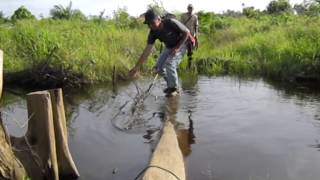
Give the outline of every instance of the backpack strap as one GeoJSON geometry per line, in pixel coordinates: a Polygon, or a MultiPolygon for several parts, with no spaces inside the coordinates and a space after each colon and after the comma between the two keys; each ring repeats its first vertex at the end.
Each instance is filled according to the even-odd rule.
{"type": "Polygon", "coordinates": [[[182,23],[186,24],[190,21],[193,16],[192,14],[185,22],[182,23]]]}

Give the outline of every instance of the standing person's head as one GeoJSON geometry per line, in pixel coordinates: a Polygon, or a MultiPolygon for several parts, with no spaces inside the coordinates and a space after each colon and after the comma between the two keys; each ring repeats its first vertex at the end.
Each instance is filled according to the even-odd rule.
{"type": "Polygon", "coordinates": [[[192,14],[194,8],[192,4],[189,4],[187,8],[188,12],[188,13],[192,14]]]}
{"type": "Polygon", "coordinates": [[[148,10],[145,14],[145,19],[144,24],[147,24],[148,25],[150,29],[155,30],[160,28],[161,20],[160,16],[153,10],[152,9],[148,10]]]}

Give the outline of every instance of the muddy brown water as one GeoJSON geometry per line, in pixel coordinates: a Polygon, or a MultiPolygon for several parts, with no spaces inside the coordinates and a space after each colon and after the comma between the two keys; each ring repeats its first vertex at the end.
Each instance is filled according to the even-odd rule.
{"type": "MultiPolygon", "coordinates": [[[[79,179],[88,180],[132,180],[145,167],[159,137],[159,131],[165,114],[174,122],[177,130],[179,144],[185,158],[188,180],[320,180],[320,92],[312,91],[307,88],[299,87],[295,88],[271,84],[260,79],[246,80],[230,77],[188,77],[181,80],[182,89],[180,97],[168,99],[164,97],[161,91],[164,86],[163,81],[158,81],[151,94],[140,108],[138,114],[132,115],[130,103],[136,94],[136,89],[133,84],[119,85],[116,90],[106,87],[93,87],[87,90],[70,92],[65,95],[65,101],[68,119],[69,141],[70,149],[81,175],[79,179]],[[129,100],[128,106],[123,106],[129,100]],[[121,106],[122,112],[118,113],[121,106]]],[[[22,136],[26,130],[26,126],[21,128],[26,120],[27,114],[25,98],[13,95],[7,92],[4,96],[2,102],[2,109],[6,125],[11,135],[22,136]]],[[[151,80],[145,79],[137,82],[142,89],[147,88],[151,80]]]]}

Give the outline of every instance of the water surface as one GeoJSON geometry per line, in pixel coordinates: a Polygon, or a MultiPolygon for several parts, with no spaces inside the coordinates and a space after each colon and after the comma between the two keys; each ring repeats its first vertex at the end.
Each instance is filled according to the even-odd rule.
{"type": "MultiPolygon", "coordinates": [[[[116,90],[104,87],[95,87],[86,90],[70,92],[65,95],[65,102],[67,111],[70,149],[81,175],[80,179],[101,180],[118,180],[133,179],[146,165],[159,137],[159,131],[163,122],[163,117],[167,117],[174,122],[177,130],[179,144],[185,158],[188,179],[199,180],[318,180],[320,176],[320,93],[312,91],[306,88],[294,88],[272,84],[266,82],[260,79],[246,80],[229,77],[186,77],[181,82],[181,96],[177,98],[165,98],[161,92],[164,85],[162,81],[158,82],[140,109],[138,118],[132,115],[130,107],[133,98],[136,94],[136,88],[133,83],[119,86],[116,90]]],[[[26,126],[22,127],[27,118],[26,103],[24,97],[18,97],[6,92],[3,101],[4,122],[12,135],[21,136],[26,132],[26,126]]],[[[146,79],[137,82],[142,89],[146,89],[151,80],[146,79]]]]}

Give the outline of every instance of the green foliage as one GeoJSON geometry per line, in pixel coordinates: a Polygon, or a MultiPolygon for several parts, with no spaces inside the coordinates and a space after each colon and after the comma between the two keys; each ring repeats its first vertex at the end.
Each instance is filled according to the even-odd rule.
{"type": "Polygon", "coordinates": [[[307,9],[307,7],[302,3],[300,4],[295,4],[293,8],[295,12],[299,15],[302,15],[306,13],[307,9]]]}
{"type": "MultiPolygon", "coordinates": [[[[71,20],[59,20],[46,19],[39,21],[34,21],[26,20],[20,21],[13,25],[0,25],[0,43],[6,56],[6,61],[4,61],[5,73],[16,72],[28,69],[32,69],[43,63],[48,64],[51,68],[60,69],[64,71],[82,74],[86,79],[94,81],[107,81],[111,80],[112,68],[116,66],[118,75],[126,76],[128,69],[132,67],[142,51],[145,42],[147,32],[145,28],[134,29],[123,31],[116,26],[115,20],[104,21],[98,24],[94,21],[71,20]]],[[[154,64],[151,63],[149,67],[154,64]]]]}
{"type": "Polygon", "coordinates": [[[301,15],[314,16],[319,16],[320,14],[320,1],[318,0],[310,0],[308,1],[304,1],[304,2],[300,4],[296,4],[294,5],[294,9],[297,13],[297,14],[301,15]]]}
{"type": "Polygon", "coordinates": [[[228,23],[225,21],[224,21],[223,17],[215,15],[216,14],[212,13],[200,11],[199,13],[198,11],[198,15],[200,26],[200,32],[203,33],[204,33],[209,36],[213,35],[217,30],[223,29],[227,27],[228,27],[228,23]]]}
{"type": "Polygon", "coordinates": [[[151,9],[155,11],[158,15],[163,16],[167,14],[167,12],[164,7],[161,1],[157,2],[159,1],[153,0],[153,3],[149,4],[147,7],[147,9],[151,9]]]}
{"type": "Polygon", "coordinates": [[[115,19],[116,23],[117,26],[121,28],[129,27],[130,21],[131,19],[129,13],[128,13],[126,8],[118,8],[118,10],[113,12],[113,18],[115,19]]]}
{"type": "Polygon", "coordinates": [[[78,19],[85,20],[86,18],[86,16],[78,9],[72,9],[72,2],[70,1],[69,5],[65,7],[64,7],[61,5],[56,5],[50,10],[50,14],[53,19],[68,19],[66,20],[74,19],[78,19]]]}
{"type": "Polygon", "coordinates": [[[104,10],[100,12],[98,16],[91,16],[91,18],[90,19],[95,22],[100,23],[101,23],[105,20],[104,16],[105,10],[104,10]]]}
{"type": "MultiPolygon", "coordinates": [[[[93,81],[111,81],[112,67],[116,66],[118,75],[125,76],[130,68],[134,65],[145,45],[148,29],[142,24],[142,20],[130,17],[126,10],[120,8],[114,15],[112,19],[103,18],[103,12],[95,19],[85,21],[78,19],[69,20],[65,18],[59,19],[45,19],[37,21],[25,19],[12,24],[8,23],[0,24],[0,44],[5,53],[4,69],[6,73],[32,69],[40,64],[46,63],[51,67],[65,71],[78,73],[93,81]]],[[[199,73],[214,74],[258,75],[280,79],[289,79],[298,74],[310,74],[319,77],[320,69],[320,21],[319,17],[296,16],[285,13],[280,15],[274,16],[261,13],[257,18],[251,18],[250,14],[253,9],[249,9],[248,17],[244,16],[233,17],[217,15],[213,13],[199,12],[198,15],[200,23],[200,47],[194,54],[195,64],[199,73]]],[[[155,64],[150,59],[144,67],[146,73],[155,64]]],[[[154,58],[159,53],[157,49],[149,59],[154,58]]],[[[182,62],[181,70],[186,67],[186,62],[182,62]]]]}
{"type": "Polygon", "coordinates": [[[296,16],[285,15],[281,16],[263,16],[259,19],[237,18],[229,18],[225,19],[230,25],[229,27],[216,31],[214,36],[209,40],[205,37],[200,37],[201,47],[196,53],[198,69],[202,72],[217,74],[219,69],[223,69],[222,73],[245,75],[260,75],[266,77],[271,77],[277,79],[290,79],[300,74],[304,74],[319,77],[320,67],[320,42],[319,44],[320,32],[320,19],[309,18],[296,16]]]}
{"type": "Polygon", "coordinates": [[[35,19],[35,16],[27,9],[23,6],[20,7],[16,10],[15,11],[13,15],[11,16],[11,20],[13,21],[25,19],[35,19]]]}
{"type": "Polygon", "coordinates": [[[242,11],[243,15],[244,15],[249,18],[258,18],[261,14],[261,12],[257,9],[256,9],[253,7],[245,7],[245,9],[244,7],[242,11]]]}
{"type": "Polygon", "coordinates": [[[279,14],[288,13],[292,13],[292,7],[289,2],[288,0],[273,0],[268,4],[267,8],[267,12],[270,14],[279,14]]]}
{"type": "Polygon", "coordinates": [[[0,17],[1,21],[3,19],[5,19],[4,13],[1,11],[0,12],[0,17]]]}
{"type": "Polygon", "coordinates": [[[118,10],[113,12],[113,20],[114,20],[117,27],[121,29],[132,28],[136,28],[141,27],[142,23],[136,18],[130,16],[126,8],[118,8],[118,10]]]}
{"type": "Polygon", "coordinates": [[[222,16],[236,17],[240,17],[242,14],[242,13],[238,11],[230,10],[228,8],[228,10],[222,13],[222,16]]]}
{"type": "Polygon", "coordinates": [[[8,21],[8,19],[7,19],[2,11],[0,11],[0,23],[4,23],[8,21]]]}

